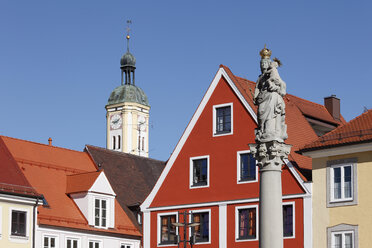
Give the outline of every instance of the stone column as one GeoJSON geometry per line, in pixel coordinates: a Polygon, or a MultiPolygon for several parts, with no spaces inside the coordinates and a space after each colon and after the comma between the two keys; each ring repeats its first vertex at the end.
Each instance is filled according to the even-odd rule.
{"type": "Polygon", "coordinates": [[[250,149],[257,162],[260,169],[260,185],[259,208],[259,248],[283,248],[283,222],[282,199],[282,187],[281,176],[283,159],[287,158],[290,151],[291,146],[275,141],[257,144],[250,144],[250,149]]]}
{"type": "Polygon", "coordinates": [[[286,95],[286,84],[280,77],[277,69],[282,63],[276,58],[272,62],[270,58],[271,51],[265,47],[260,53],[261,57],[260,67],[262,72],[257,81],[254,96],[254,103],[258,106],[257,111],[258,127],[255,132],[256,138],[256,144],[248,144],[252,154],[255,158],[259,167],[260,177],[259,213],[259,248],[283,248],[283,221],[282,198],[282,188],[281,175],[283,162],[288,156],[290,152],[291,146],[284,143],[287,138],[287,127],[285,123],[285,105],[283,97],[286,95]]]}

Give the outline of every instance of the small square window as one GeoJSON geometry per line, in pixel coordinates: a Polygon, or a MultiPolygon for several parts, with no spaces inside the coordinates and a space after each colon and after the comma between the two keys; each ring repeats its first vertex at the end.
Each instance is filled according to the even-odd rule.
{"type": "Polygon", "coordinates": [[[228,103],[230,104],[225,104],[217,105],[213,106],[213,119],[214,117],[213,124],[213,135],[216,136],[224,135],[228,134],[232,134],[233,118],[232,103],[228,103]]]}
{"type": "Polygon", "coordinates": [[[98,241],[89,241],[89,248],[100,248],[100,242],[98,241]]]}
{"type": "Polygon", "coordinates": [[[191,158],[190,163],[190,186],[193,187],[205,187],[209,186],[209,165],[208,156],[206,157],[201,157],[191,158]]]}
{"type": "Polygon", "coordinates": [[[43,248],[56,248],[56,239],[55,237],[45,236],[44,237],[44,241],[43,239],[44,245],[43,243],[43,248]]]}
{"type": "Polygon", "coordinates": [[[24,211],[20,211],[12,210],[11,230],[11,235],[18,236],[26,236],[26,212],[24,211]]]}
{"type": "Polygon", "coordinates": [[[335,226],[329,227],[327,229],[327,247],[330,248],[357,248],[359,244],[358,243],[358,225],[340,224],[335,226]]]}
{"type": "Polygon", "coordinates": [[[78,248],[78,241],[77,239],[67,238],[66,244],[66,248],[78,248]]]}

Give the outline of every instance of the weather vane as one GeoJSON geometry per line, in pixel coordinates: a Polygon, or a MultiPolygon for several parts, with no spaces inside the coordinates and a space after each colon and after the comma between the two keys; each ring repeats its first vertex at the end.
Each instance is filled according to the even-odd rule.
{"type": "Polygon", "coordinates": [[[130,35],[129,34],[131,29],[130,28],[131,23],[132,25],[132,21],[131,20],[127,20],[127,37],[126,35],[127,41],[127,50],[129,53],[129,43],[130,35]]]}

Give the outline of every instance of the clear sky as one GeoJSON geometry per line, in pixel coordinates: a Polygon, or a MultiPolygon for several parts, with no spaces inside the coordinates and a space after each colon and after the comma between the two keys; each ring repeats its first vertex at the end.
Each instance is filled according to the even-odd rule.
{"type": "Polygon", "coordinates": [[[126,51],[126,19],[132,19],[130,50],[137,59],[136,84],[144,90],[150,100],[150,157],[163,160],[168,159],[218,69],[220,64],[227,65],[234,74],[256,82],[259,73],[259,53],[265,43],[284,64],[279,71],[287,86],[288,93],[322,104],[324,97],[334,94],[341,99],[341,112],[347,121],[362,113],[364,108],[372,108],[372,64],[370,60],[372,56],[372,1],[308,1],[302,0],[282,1],[187,1],[65,0],[61,1],[39,0],[0,0],[0,134],[43,143],[52,137],[54,145],[82,151],[86,144],[105,147],[106,133],[106,113],[104,107],[112,90],[120,84],[120,58],[126,51]]]}

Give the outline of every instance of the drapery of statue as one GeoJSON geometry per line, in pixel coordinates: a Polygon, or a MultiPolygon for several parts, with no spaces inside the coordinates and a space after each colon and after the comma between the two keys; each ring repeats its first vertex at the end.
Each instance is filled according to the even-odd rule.
{"type": "Polygon", "coordinates": [[[256,142],[265,142],[276,141],[282,143],[287,139],[287,127],[285,123],[285,105],[283,97],[286,95],[286,84],[281,78],[278,72],[278,68],[281,64],[279,60],[274,58],[272,62],[270,58],[271,54],[271,51],[265,47],[265,48],[260,51],[261,59],[260,65],[261,69],[261,74],[257,81],[254,96],[254,104],[258,106],[257,116],[258,118],[258,127],[256,130],[256,142]]]}

